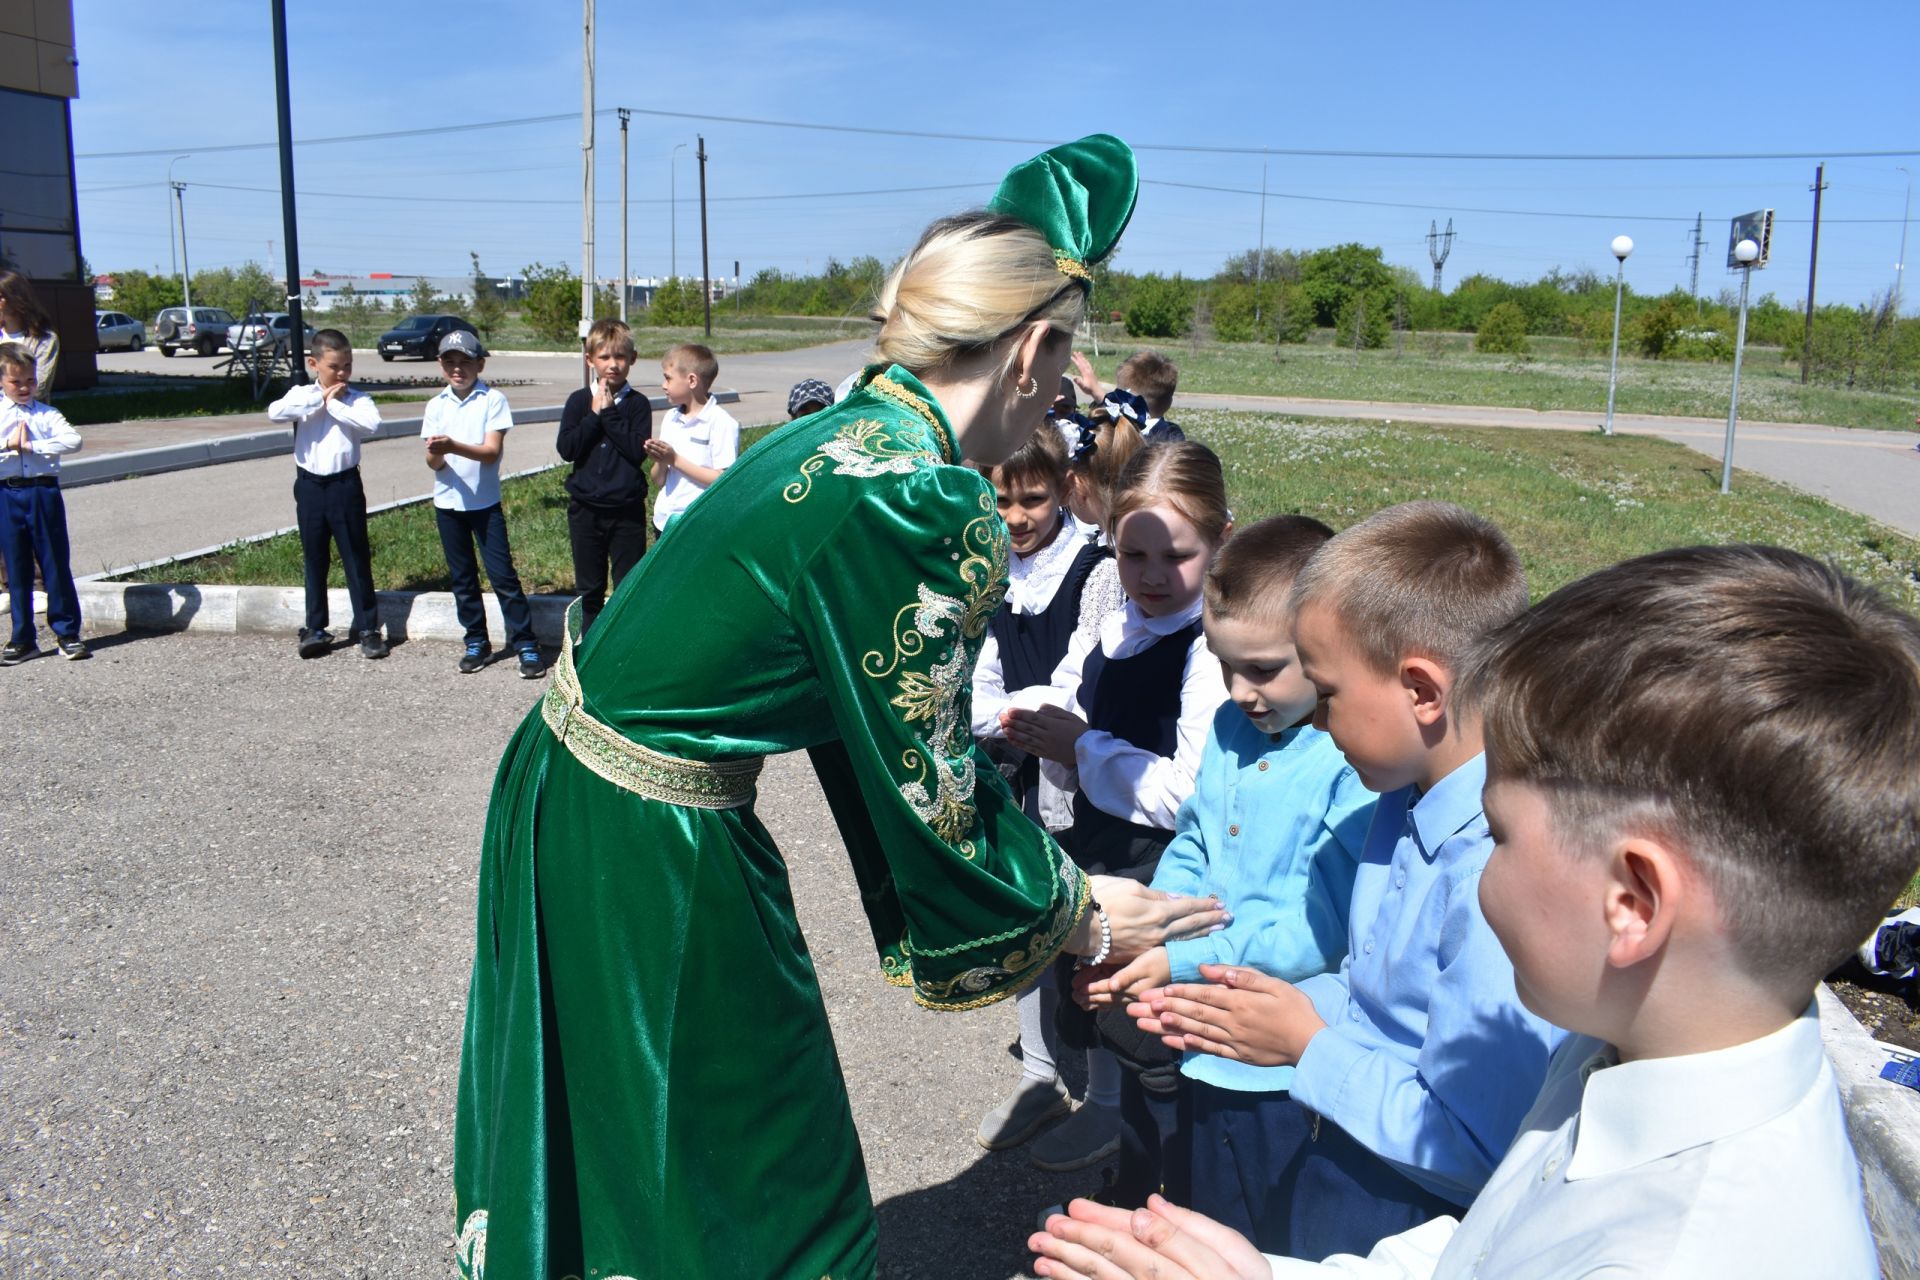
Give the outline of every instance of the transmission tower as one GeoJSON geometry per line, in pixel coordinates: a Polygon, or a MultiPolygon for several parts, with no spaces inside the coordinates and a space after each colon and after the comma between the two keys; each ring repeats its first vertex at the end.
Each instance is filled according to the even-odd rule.
{"type": "Polygon", "coordinates": [[[1437,221],[1430,221],[1430,230],[1427,237],[1430,259],[1433,266],[1433,288],[1436,293],[1442,292],[1442,270],[1450,253],[1455,234],[1451,218],[1444,233],[1437,228],[1437,221]]]}
{"type": "Polygon", "coordinates": [[[1702,248],[1704,243],[1702,231],[1703,214],[1697,213],[1696,222],[1690,237],[1691,251],[1688,258],[1691,270],[1690,292],[1698,304],[1699,296],[1698,279],[1702,248]]]}

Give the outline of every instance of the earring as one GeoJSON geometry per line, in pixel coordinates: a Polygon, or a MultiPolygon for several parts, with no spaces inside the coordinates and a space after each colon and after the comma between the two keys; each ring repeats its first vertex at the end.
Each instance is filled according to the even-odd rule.
{"type": "Polygon", "coordinates": [[[1031,384],[1030,389],[1023,391],[1019,390],[1016,384],[1016,393],[1019,399],[1029,399],[1038,393],[1039,385],[1036,377],[1030,376],[1029,380],[1031,384]]]}

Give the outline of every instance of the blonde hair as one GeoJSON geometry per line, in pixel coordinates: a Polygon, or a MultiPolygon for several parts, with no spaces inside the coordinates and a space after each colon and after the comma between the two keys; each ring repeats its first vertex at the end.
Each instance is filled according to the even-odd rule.
{"type": "Polygon", "coordinates": [[[711,349],[702,344],[686,343],[671,347],[662,357],[662,366],[678,371],[694,373],[703,390],[710,389],[717,379],[719,368],[717,358],[711,349]]]}
{"type": "Polygon", "coordinates": [[[1111,527],[1108,511],[1116,486],[1128,463],[1147,444],[1132,420],[1099,407],[1088,419],[1094,424],[1094,442],[1092,450],[1083,456],[1069,459],[1067,470],[1070,476],[1086,489],[1089,503],[1098,513],[1098,522],[1104,526],[1111,527]]]}
{"type": "Polygon", "coordinates": [[[1222,466],[1217,455],[1207,446],[1191,441],[1144,446],[1129,460],[1114,487],[1109,501],[1107,526],[1110,536],[1116,536],[1120,521],[1128,514],[1164,503],[1179,512],[1211,547],[1221,546],[1231,521],[1222,466]]]}
{"type": "Polygon", "coordinates": [[[636,351],[630,327],[624,322],[616,318],[602,317],[594,321],[589,331],[585,345],[588,355],[597,355],[604,349],[611,348],[617,353],[633,357],[636,351]]]}
{"type": "Polygon", "coordinates": [[[1420,501],[1391,506],[1340,533],[1310,560],[1295,581],[1288,605],[1295,615],[1311,603],[1333,610],[1346,637],[1377,673],[1391,674],[1407,656],[1421,656],[1455,670],[1481,637],[1525,610],[1528,598],[1524,569],[1512,545],[1493,523],[1452,503],[1420,501]]]}
{"type": "Polygon", "coordinates": [[[1052,248],[1039,232],[1017,220],[977,211],[936,221],[887,277],[876,300],[875,315],[883,324],[875,343],[878,357],[919,374],[941,369],[966,356],[989,349],[1031,322],[1042,321],[1070,333],[1085,315],[1086,293],[1080,283],[1058,270],[1052,248]]]}

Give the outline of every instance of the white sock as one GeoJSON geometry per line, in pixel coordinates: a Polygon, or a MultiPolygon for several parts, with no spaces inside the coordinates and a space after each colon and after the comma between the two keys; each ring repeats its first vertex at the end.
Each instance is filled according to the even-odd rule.
{"type": "Polygon", "coordinates": [[[1087,1105],[1116,1109],[1120,1106],[1122,1069],[1116,1057],[1109,1051],[1102,1049],[1088,1050],[1088,1081],[1085,1100],[1087,1105]]]}
{"type": "Polygon", "coordinates": [[[1023,1065],[1023,1084],[1032,1083],[1050,1084],[1058,1078],[1056,1059],[1048,1041],[1059,996],[1058,989],[1044,976],[1040,981],[1015,998],[1019,1022],[1019,1036],[1023,1065]]]}

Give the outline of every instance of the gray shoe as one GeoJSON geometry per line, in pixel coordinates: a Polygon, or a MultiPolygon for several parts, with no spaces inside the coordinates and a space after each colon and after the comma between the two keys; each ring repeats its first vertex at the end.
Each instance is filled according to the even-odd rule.
{"type": "Polygon", "coordinates": [[[976,1133],[976,1141],[985,1149],[993,1151],[1015,1147],[1025,1142],[1046,1126],[1069,1114],[1072,1104],[1059,1081],[1041,1082],[1023,1078],[1010,1095],[984,1117],[976,1133]]]}
{"type": "Polygon", "coordinates": [[[1030,1163],[1037,1168],[1051,1172],[1073,1171],[1096,1164],[1116,1154],[1120,1145],[1120,1121],[1118,1108],[1083,1104],[1067,1119],[1040,1137],[1030,1149],[1030,1163]]]}

